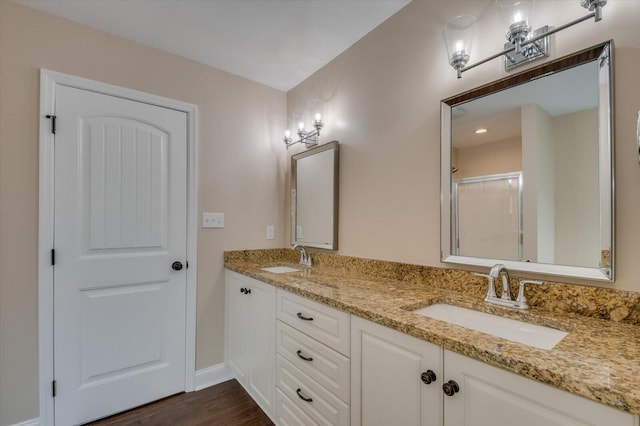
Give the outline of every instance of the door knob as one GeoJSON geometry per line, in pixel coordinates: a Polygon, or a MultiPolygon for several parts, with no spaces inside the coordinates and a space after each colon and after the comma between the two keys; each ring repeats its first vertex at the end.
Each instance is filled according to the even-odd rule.
{"type": "Polygon", "coordinates": [[[180,271],[183,267],[183,265],[180,261],[176,261],[172,263],[172,269],[176,271],[180,271]]]}

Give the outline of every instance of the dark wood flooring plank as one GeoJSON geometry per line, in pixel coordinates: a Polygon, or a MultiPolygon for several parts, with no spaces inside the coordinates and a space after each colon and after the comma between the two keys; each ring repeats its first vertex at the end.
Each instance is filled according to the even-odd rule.
{"type": "Polygon", "coordinates": [[[159,426],[174,426],[178,425],[193,426],[270,426],[274,424],[251,398],[236,380],[231,380],[197,392],[183,393],[160,400],[123,413],[90,423],[89,426],[132,426],[136,425],[159,426]]]}

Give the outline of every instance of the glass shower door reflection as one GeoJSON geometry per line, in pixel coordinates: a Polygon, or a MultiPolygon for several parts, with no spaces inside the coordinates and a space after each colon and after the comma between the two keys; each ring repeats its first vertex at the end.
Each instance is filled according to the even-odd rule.
{"type": "Polygon", "coordinates": [[[522,172],[458,179],[453,182],[453,220],[455,225],[452,245],[457,255],[462,256],[515,260],[522,260],[522,172]]]}

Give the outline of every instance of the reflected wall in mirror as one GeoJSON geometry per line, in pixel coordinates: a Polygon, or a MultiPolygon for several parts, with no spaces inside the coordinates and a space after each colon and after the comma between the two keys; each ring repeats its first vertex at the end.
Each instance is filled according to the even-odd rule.
{"type": "Polygon", "coordinates": [[[333,250],[338,250],[338,208],[339,146],[338,141],[334,141],[292,156],[291,164],[292,176],[291,201],[292,211],[292,244],[301,244],[305,246],[333,250]]]}
{"type": "Polygon", "coordinates": [[[501,263],[514,270],[613,281],[613,206],[611,41],[450,98],[442,102],[442,261],[447,262],[483,266],[501,263]]]}

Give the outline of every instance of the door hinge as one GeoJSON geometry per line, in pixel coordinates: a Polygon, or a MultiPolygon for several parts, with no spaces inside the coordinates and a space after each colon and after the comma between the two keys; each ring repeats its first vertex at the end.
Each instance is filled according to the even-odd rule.
{"type": "Polygon", "coordinates": [[[55,249],[51,249],[51,265],[54,266],[55,266],[55,249]]]}
{"type": "Polygon", "coordinates": [[[49,119],[51,119],[52,124],[51,125],[51,132],[52,134],[56,134],[56,119],[57,119],[56,115],[46,115],[45,117],[49,119]]]}
{"type": "Polygon", "coordinates": [[[56,380],[53,380],[52,383],[52,397],[56,397],[57,392],[56,385],[56,380]]]}

